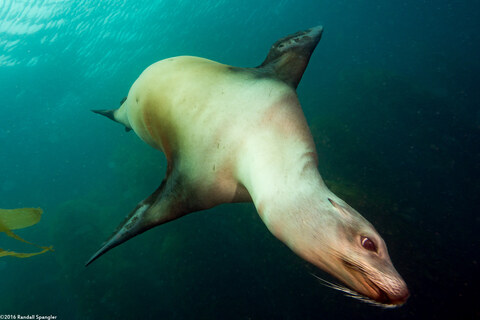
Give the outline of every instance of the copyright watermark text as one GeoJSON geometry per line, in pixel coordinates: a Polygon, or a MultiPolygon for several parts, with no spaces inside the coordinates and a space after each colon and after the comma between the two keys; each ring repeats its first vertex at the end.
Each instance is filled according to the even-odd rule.
{"type": "Polygon", "coordinates": [[[56,320],[58,316],[54,315],[48,315],[32,314],[28,315],[12,314],[0,314],[0,320],[56,320]]]}

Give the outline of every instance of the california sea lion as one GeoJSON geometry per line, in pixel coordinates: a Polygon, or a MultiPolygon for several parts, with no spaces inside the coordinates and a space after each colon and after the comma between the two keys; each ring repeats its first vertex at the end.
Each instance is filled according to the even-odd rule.
{"type": "Polygon", "coordinates": [[[182,56],[163,60],[148,67],[135,82],[119,109],[94,111],[124,125],[127,130],[133,129],[140,138],[154,148],[162,150],[168,161],[166,177],[156,191],[137,205],[113,235],[89,261],[87,265],[112,248],[147,230],[195,211],[207,209],[223,203],[253,201],[261,218],[272,233],[301,257],[339,279],[350,288],[335,286],[362,299],[386,306],[402,305],[410,295],[406,285],[391,263],[384,241],[369,222],[326,187],[317,169],[317,155],[312,137],[295,92],[313,51],[321,37],[323,27],[316,27],[282,38],[274,44],[264,62],[256,68],[239,68],[196,57],[182,56]]]}

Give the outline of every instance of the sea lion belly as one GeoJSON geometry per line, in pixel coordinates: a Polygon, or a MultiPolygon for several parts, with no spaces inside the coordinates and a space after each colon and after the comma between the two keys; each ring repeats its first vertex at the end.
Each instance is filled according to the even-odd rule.
{"type": "MultiPolygon", "coordinates": [[[[233,70],[228,66],[205,59],[194,57],[176,57],[155,63],[144,71],[131,88],[126,103],[130,125],[142,140],[165,153],[169,163],[174,163],[176,169],[189,179],[195,185],[202,184],[202,193],[216,195],[214,201],[211,196],[203,197],[204,201],[212,201],[212,205],[223,202],[250,201],[250,196],[238,182],[239,161],[247,148],[260,147],[259,139],[269,140],[272,133],[272,126],[276,126],[280,134],[275,139],[290,139],[294,130],[297,137],[299,131],[313,147],[313,143],[294,90],[282,82],[269,78],[258,78],[252,73],[233,70]]],[[[269,143],[262,147],[267,152],[270,147],[269,143]]]]}

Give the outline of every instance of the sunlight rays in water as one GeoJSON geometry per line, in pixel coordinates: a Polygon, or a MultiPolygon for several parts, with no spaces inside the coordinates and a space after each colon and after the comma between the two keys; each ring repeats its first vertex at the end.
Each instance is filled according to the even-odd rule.
{"type": "MultiPolygon", "coordinates": [[[[69,59],[73,65],[78,64],[85,77],[92,78],[109,66],[114,70],[119,66],[114,63],[123,60],[118,57],[117,47],[123,47],[126,52],[121,56],[131,59],[143,51],[144,47],[139,43],[149,43],[137,34],[135,25],[144,23],[150,16],[155,15],[158,5],[140,6],[132,1],[122,0],[106,0],[99,3],[86,0],[65,0],[61,1],[53,0],[28,1],[10,0],[0,0],[0,67],[26,66],[31,67],[62,59],[69,59]],[[128,43],[133,44],[125,50],[128,43]],[[144,19],[137,19],[140,15],[144,19]]],[[[151,25],[151,29],[160,27],[151,25]]],[[[149,32],[150,36],[157,32],[149,32]]]]}

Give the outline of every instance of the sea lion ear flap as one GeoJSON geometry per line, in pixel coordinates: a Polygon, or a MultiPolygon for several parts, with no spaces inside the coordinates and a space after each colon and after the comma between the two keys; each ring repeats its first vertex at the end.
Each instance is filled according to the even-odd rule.
{"type": "Polygon", "coordinates": [[[352,214],[349,209],[339,204],[330,198],[328,198],[329,201],[332,205],[334,207],[338,210],[335,210],[343,217],[347,219],[352,219],[352,214]]]}

